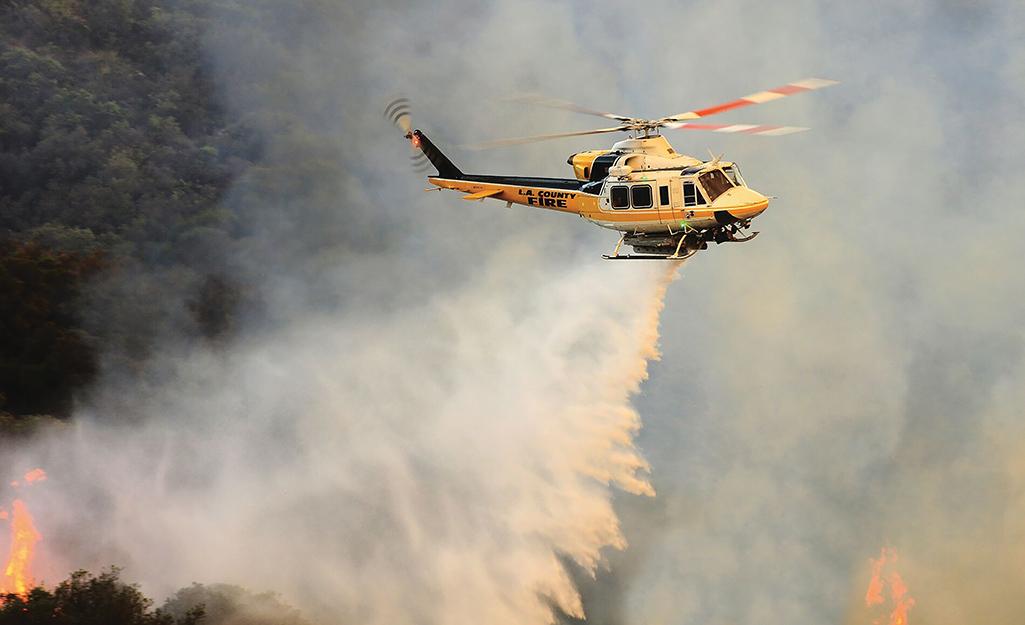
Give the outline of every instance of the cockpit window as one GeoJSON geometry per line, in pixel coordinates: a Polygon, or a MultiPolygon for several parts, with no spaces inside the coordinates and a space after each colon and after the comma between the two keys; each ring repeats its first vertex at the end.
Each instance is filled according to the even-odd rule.
{"type": "Polygon", "coordinates": [[[709,201],[712,202],[722,194],[733,186],[729,179],[725,176],[721,170],[713,170],[699,175],[699,180],[707,193],[709,197],[709,201]]]}
{"type": "Polygon", "coordinates": [[[736,186],[746,186],[746,184],[740,173],[739,168],[735,165],[723,168],[723,171],[726,175],[733,183],[736,186]]]}

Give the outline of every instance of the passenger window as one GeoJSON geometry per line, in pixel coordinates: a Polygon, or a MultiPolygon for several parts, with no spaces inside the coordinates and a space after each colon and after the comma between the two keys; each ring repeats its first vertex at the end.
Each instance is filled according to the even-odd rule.
{"type": "Polygon", "coordinates": [[[650,185],[636,185],[631,188],[632,202],[633,208],[651,208],[653,205],[652,190],[650,185]]]}
{"type": "Polygon", "coordinates": [[[660,186],[659,188],[660,206],[666,206],[670,204],[670,195],[668,186],[660,186]]]}
{"type": "Polygon", "coordinates": [[[629,191],[627,186],[613,186],[610,191],[611,199],[611,204],[613,209],[624,209],[629,207],[629,191]]]}
{"type": "Polygon", "coordinates": [[[692,182],[683,182],[683,186],[684,202],[685,206],[691,206],[702,205],[706,203],[699,188],[692,182]]]}

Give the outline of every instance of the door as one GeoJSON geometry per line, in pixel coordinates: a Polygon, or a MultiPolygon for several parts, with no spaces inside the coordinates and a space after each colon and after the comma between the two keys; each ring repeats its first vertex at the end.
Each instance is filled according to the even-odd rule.
{"type": "Polygon", "coordinates": [[[676,210],[678,211],[682,209],[683,203],[681,188],[681,182],[679,178],[672,178],[665,181],[669,191],[670,201],[667,206],[660,206],[659,213],[661,223],[672,224],[674,221],[671,211],[676,210]]]}

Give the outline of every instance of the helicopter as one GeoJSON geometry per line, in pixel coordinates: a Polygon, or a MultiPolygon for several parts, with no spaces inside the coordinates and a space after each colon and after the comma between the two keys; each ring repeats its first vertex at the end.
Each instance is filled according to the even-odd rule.
{"type": "Polygon", "coordinates": [[[563,100],[532,96],[517,98],[521,102],[607,118],[619,122],[614,126],[582,131],[549,134],[492,141],[475,147],[489,148],[586,135],[625,132],[631,135],[607,148],[572,153],[567,160],[574,172],[574,178],[556,178],[471,174],[462,172],[421,130],[412,128],[409,100],[400,97],[385,108],[385,116],[403,131],[413,150],[413,166],[423,171],[433,165],[438,175],[428,176],[429,191],[447,189],[464,193],[462,199],[482,201],[488,199],[575,214],[596,225],[621,233],[613,253],[601,256],[608,260],[683,260],[708,247],[709,243],[745,242],[754,239],[758,231],[749,232],[753,219],[765,211],[771,199],[746,185],[738,164],[711,153],[708,161],[676,151],[661,133],[662,129],[693,130],[766,136],[780,136],[808,130],[804,127],[737,124],[711,124],[693,121],[729,111],[835,85],[835,80],[808,78],[713,106],[654,119],[643,119],[589,109],[563,100]],[[634,254],[620,253],[624,244],[632,247],[634,254]]]}

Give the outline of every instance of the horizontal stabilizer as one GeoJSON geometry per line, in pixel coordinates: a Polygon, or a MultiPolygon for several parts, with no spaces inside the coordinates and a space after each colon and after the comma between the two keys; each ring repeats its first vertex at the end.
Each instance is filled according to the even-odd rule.
{"type": "Polygon", "coordinates": [[[500,189],[490,189],[466,195],[461,198],[467,200],[480,200],[500,194],[504,190],[500,189]]]}

